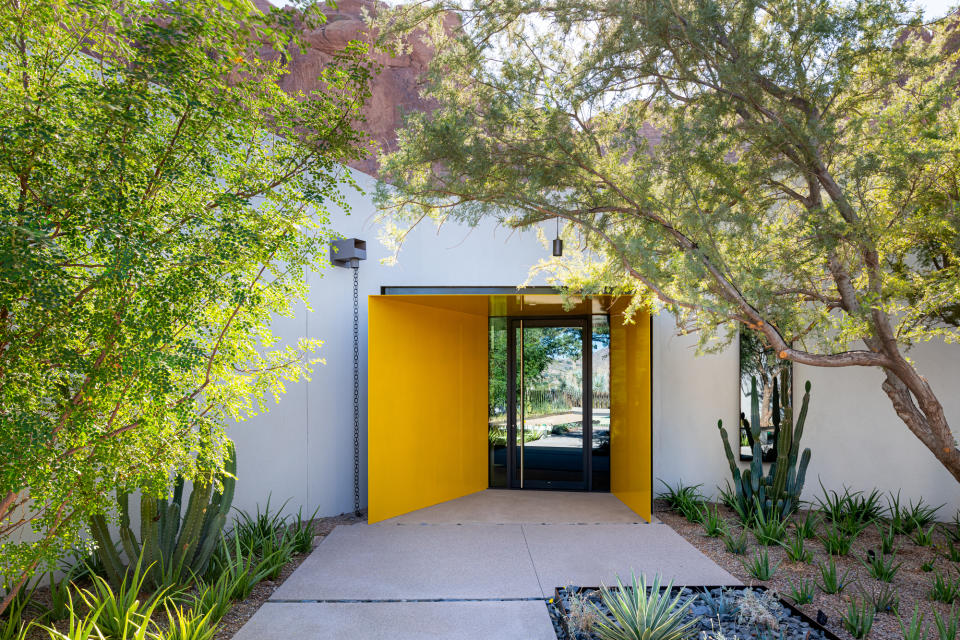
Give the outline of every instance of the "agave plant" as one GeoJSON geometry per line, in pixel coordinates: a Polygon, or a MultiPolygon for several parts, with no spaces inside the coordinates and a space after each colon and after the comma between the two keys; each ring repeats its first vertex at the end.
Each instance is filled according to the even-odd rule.
{"type": "Polygon", "coordinates": [[[616,592],[603,586],[600,592],[603,603],[614,618],[615,624],[598,608],[599,618],[593,630],[601,640],[685,640],[693,635],[699,624],[699,616],[687,622],[683,621],[684,615],[692,603],[692,598],[683,603],[681,593],[671,599],[672,581],[662,588],[659,574],[654,577],[648,591],[645,577],[633,575],[631,587],[625,587],[618,576],[616,592]]]}

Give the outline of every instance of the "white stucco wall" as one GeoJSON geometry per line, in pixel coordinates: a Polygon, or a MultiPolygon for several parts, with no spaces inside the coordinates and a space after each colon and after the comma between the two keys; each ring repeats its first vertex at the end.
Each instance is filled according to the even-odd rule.
{"type": "MultiPolygon", "coordinates": [[[[352,510],[352,349],[351,326],[352,276],[348,269],[328,269],[310,276],[312,311],[276,323],[279,333],[292,341],[303,335],[326,341],[319,355],[326,359],[309,382],[289,386],[287,395],[270,412],[233,427],[230,433],[237,443],[239,479],[235,505],[249,510],[272,494],[274,505],[290,497],[290,506],[329,515],[352,510]]],[[[960,487],[898,419],[879,387],[880,373],[867,369],[815,369],[797,366],[795,396],[798,403],[806,378],[814,385],[804,444],[814,449],[805,494],[809,498],[819,490],[818,477],[829,487],[901,489],[904,499],[921,496],[935,504],[948,503],[942,515],[951,516],[960,505],[960,487]]],[[[702,483],[709,494],[727,479],[729,472],[716,427],[718,417],[728,425],[736,425],[739,411],[737,354],[734,347],[716,355],[696,356],[695,336],[678,336],[672,317],[663,314],[653,320],[653,438],[654,478],[669,482],[702,483]]],[[[387,252],[377,239],[379,233],[369,195],[352,194],[352,215],[335,214],[331,224],[343,236],[367,239],[368,259],[360,266],[361,326],[360,344],[361,380],[366,376],[366,295],[379,294],[381,286],[504,286],[524,284],[531,266],[548,254],[533,233],[522,234],[487,225],[471,230],[449,225],[438,231],[431,225],[422,225],[409,236],[395,266],[380,264],[387,252]]],[[[960,426],[960,347],[929,344],[918,347],[913,355],[945,403],[948,416],[960,426]]],[[[361,384],[361,479],[365,481],[365,388],[361,384]]],[[[371,192],[375,181],[361,173],[356,175],[361,186],[371,192]]]]}

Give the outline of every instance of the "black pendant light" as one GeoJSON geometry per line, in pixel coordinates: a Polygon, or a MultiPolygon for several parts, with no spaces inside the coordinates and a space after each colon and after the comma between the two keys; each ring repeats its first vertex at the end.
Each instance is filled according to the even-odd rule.
{"type": "Polygon", "coordinates": [[[556,237],[553,241],[553,256],[557,257],[561,257],[563,254],[563,242],[559,235],[559,217],[556,218],[557,224],[557,232],[556,237]]]}

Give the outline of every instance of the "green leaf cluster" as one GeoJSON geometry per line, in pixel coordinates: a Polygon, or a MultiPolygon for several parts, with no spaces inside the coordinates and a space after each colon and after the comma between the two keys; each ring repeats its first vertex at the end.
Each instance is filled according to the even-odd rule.
{"type": "Polygon", "coordinates": [[[226,425],[267,409],[267,398],[279,398],[287,384],[309,374],[318,339],[285,344],[269,328],[272,321],[306,304],[307,275],[326,251],[329,207],[348,207],[341,190],[352,183],[342,164],[365,153],[369,142],[357,128],[371,70],[365,46],[352,41],[320,74],[322,90],[305,96],[282,91],[286,59],[301,50],[298,28],[324,20],[316,6],[261,12],[245,1],[26,1],[0,6],[0,573],[14,580],[50,564],[62,550],[78,543],[85,523],[93,513],[116,517],[111,496],[138,490],[157,497],[170,493],[170,478],[222,471],[226,425]]]}

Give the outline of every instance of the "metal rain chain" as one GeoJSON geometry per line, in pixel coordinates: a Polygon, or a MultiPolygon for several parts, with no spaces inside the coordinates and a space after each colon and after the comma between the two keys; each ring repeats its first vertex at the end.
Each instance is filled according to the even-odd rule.
{"type": "Polygon", "coordinates": [[[359,262],[366,259],[366,241],[352,238],[331,242],[330,261],[335,266],[353,269],[353,435],[353,484],[354,512],[357,517],[361,516],[360,501],[360,438],[359,397],[360,393],[359,370],[359,262]]]}

